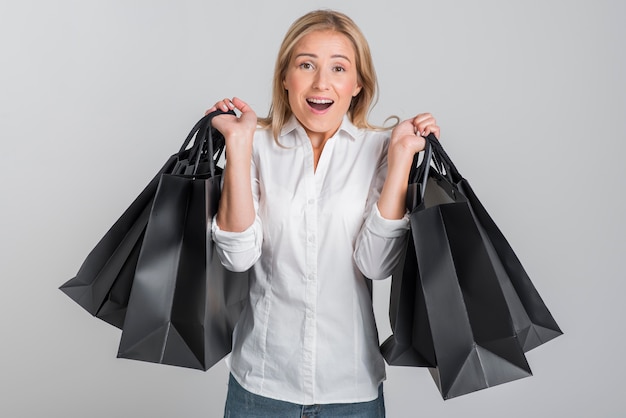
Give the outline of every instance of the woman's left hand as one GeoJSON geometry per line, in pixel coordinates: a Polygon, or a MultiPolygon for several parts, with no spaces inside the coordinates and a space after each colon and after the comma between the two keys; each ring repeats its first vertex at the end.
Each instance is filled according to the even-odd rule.
{"type": "Polygon", "coordinates": [[[440,129],[434,117],[429,113],[423,113],[417,115],[411,120],[410,120],[414,128],[414,132],[419,135],[423,137],[427,137],[432,132],[438,140],[439,139],[440,129]]]}
{"type": "Polygon", "coordinates": [[[421,113],[411,119],[407,119],[396,126],[392,131],[389,149],[388,160],[390,168],[398,163],[407,169],[411,163],[415,154],[423,150],[425,146],[425,138],[432,132],[438,139],[440,134],[440,128],[437,124],[436,119],[429,113],[421,113]]]}
{"type": "Polygon", "coordinates": [[[431,132],[439,139],[440,130],[435,118],[429,113],[421,113],[411,119],[407,119],[396,126],[392,132],[390,146],[390,150],[397,147],[401,148],[403,153],[411,154],[411,161],[414,154],[423,150],[425,146],[425,139],[431,132]]]}
{"type": "Polygon", "coordinates": [[[408,178],[414,155],[424,149],[426,142],[425,137],[432,133],[439,139],[440,129],[434,117],[429,113],[422,113],[397,125],[392,132],[387,156],[388,166],[387,176],[378,202],[379,211],[384,218],[391,219],[400,219],[406,211],[405,207],[408,178]]]}

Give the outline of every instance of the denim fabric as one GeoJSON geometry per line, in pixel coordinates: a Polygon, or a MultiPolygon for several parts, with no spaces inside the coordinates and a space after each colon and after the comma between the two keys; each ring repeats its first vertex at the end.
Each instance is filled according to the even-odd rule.
{"type": "Polygon", "coordinates": [[[379,388],[379,397],[372,401],[356,403],[309,405],[302,405],[276,400],[253,394],[241,387],[231,374],[229,381],[224,417],[229,418],[385,418],[385,410],[382,383],[379,388]]]}

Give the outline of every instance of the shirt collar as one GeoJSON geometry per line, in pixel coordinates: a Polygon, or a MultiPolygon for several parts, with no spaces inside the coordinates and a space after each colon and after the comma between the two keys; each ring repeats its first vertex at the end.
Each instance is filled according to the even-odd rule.
{"type": "MultiPolygon", "coordinates": [[[[354,126],[347,115],[344,115],[342,122],[337,132],[345,132],[351,140],[355,140],[358,136],[358,128],[354,126]]],[[[299,130],[305,137],[306,135],[304,129],[297,119],[293,114],[282,128],[280,136],[283,137],[295,130],[299,130]]]]}

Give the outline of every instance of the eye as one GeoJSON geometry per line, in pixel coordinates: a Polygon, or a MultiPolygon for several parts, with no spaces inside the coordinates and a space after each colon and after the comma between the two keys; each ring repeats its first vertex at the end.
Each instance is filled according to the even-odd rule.
{"type": "Polygon", "coordinates": [[[303,62],[299,64],[298,67],[302,69],[307,70],[313,69],[313,64],[310,62],[303,62]]]}
{"type": "Polygon", "coordinates": [[[333,69],[334,72],[345,72],[346,70],[343,66],[337,65],[338,66],[334,66],[333,69]]]}

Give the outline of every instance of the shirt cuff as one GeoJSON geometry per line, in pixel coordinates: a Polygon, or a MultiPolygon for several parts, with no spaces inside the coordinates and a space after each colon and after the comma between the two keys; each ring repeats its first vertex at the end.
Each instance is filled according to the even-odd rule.
{"type": "Polygon", "coordinates": [[[246,230],[239,232],[222,231],[217,224],[215,216],[212,221],[211,231],[214,242],[218,244],[223,251],[235,253],[240,252],[247,251],[255,247],[257,238],[256,229],[256,221],[249,227],[246,230]]]}
{"type": "Polygon", "coordinates": [[[374,204],[371,212],[366,221],[366,227],[375,235],[386,238],[394,238],[403,236],[410,227],[410,221],[408,216],[408,212],[400,219],[392,220],[384,218],[380,213],[377,204],[374,204]]]}

